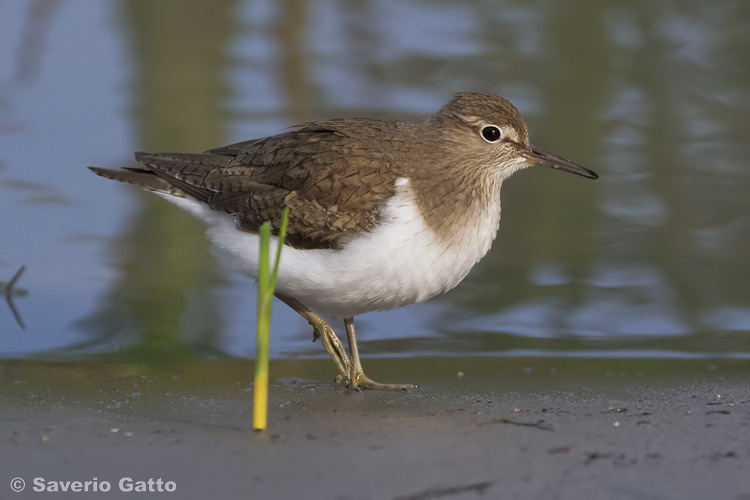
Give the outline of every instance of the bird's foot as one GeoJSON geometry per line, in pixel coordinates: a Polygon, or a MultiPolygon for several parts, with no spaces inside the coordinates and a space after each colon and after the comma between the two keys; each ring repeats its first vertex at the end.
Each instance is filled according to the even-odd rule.
{"type": "Polygon", "coordinates": [[[345,384],[347,388],[358,392],[363,389],[372,390],[404,391],[418,388],[418,386],[413,384],[395,384],[375,382],[366,375],[362,369],[358,370],[352,369],[351,374],[348,378],[340,380],[345,384]]]}

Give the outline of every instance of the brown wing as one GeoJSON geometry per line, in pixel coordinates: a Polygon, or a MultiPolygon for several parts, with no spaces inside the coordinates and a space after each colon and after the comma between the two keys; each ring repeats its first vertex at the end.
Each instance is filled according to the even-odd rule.
{"type": "Polygon", "coordinates": [[[354,121],[349,120],[344,131],[340,130],[342,122],[335,121],[310,124],[284,134],[222,147],[201,154],[165,153],[152,154],[136,153],[136,159],[149,170],[140,174],[153,173],[163,182],[208,205],[211,209],[236,215],[238,229],[255,232],[262,223],[270,220],[273,228],[279,228],[283,207],[290,207],[287,243],[299,248],[339,248],[343,238],[371,230],[378,220],[381,203],[393,194],[397,172],[392,155],[384,154],[378,142],[372,139],[373,129],[400,126],[394,122],[354,121]]]}

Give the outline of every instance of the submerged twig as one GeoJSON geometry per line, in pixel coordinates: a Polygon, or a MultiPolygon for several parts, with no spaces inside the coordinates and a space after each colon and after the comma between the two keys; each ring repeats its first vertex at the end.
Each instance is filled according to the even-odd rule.
{"type": "Polygon", "coordinates": [[[15,284],[26,269],[25,265],[22,265],[14,275],[11,279],[6,286],[6,295],[10,295],[11,291],[15,284]]]}
{"type": "Polygon", "coordinates": [[[4,285],[4,293],[5,299],[15,319],[21,328],[25,330],[25,326],[20,315],[13,302],[13,296],[23,296],[27,294],[26,290],[16,290],[13,288],[27,267],[22,265],[7,284],[4,285]]]}

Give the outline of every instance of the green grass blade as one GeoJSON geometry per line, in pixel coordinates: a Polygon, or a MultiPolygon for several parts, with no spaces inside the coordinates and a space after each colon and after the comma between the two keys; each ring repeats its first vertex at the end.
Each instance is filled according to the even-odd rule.
{"type": "Polygon", "coordinates": [[[266,222],[259,229],[260,246],[259,251],[258,294],[256,328],[256,355],[253,408],[253,430],[264,430],[267,425],[268,374],[268,361],[270,326],[270,308],[265,305],[266,297],[269,286],[269,267],[270,223],[266,222]]]}
{"type": "Polygon", "coordinates": [[[274,267],[273,272],[271,276],[271,287],[272,293],[275,288],[281,254],[281,250],[283,246],[285,239],[286,232],[288,224],[289,207],[286,207],[282,214],[282,219],[281,226],[278,237],[278,242],[274,267]]]}
{"type": "Polygon", "coordinates": [[[282,217],[281,227],[279,231],[275,262],[272,273],[270,273],[270,236],[271,230],[269,221],[259,227],[259,239],[260,243],[259,256],[258,289],[257,321],[255,378],[253,408],[253,430],[264,430],[267,426],[268,377],[270,322],[271,306],[275,288],[281,254],[287,228],[289,210],[285,207],[282,217]]]}

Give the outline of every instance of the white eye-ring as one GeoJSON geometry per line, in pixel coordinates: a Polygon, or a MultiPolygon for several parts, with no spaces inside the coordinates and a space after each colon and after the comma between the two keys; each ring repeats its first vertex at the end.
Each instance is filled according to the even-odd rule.
{"type": "Polygon", "coordinates": [[[481,130],[481,135],[483,139],[489,143],[495,143],[499,141],[502,137],[502,133],[499,127],[492,125],[484,125],[481,130]]]}

